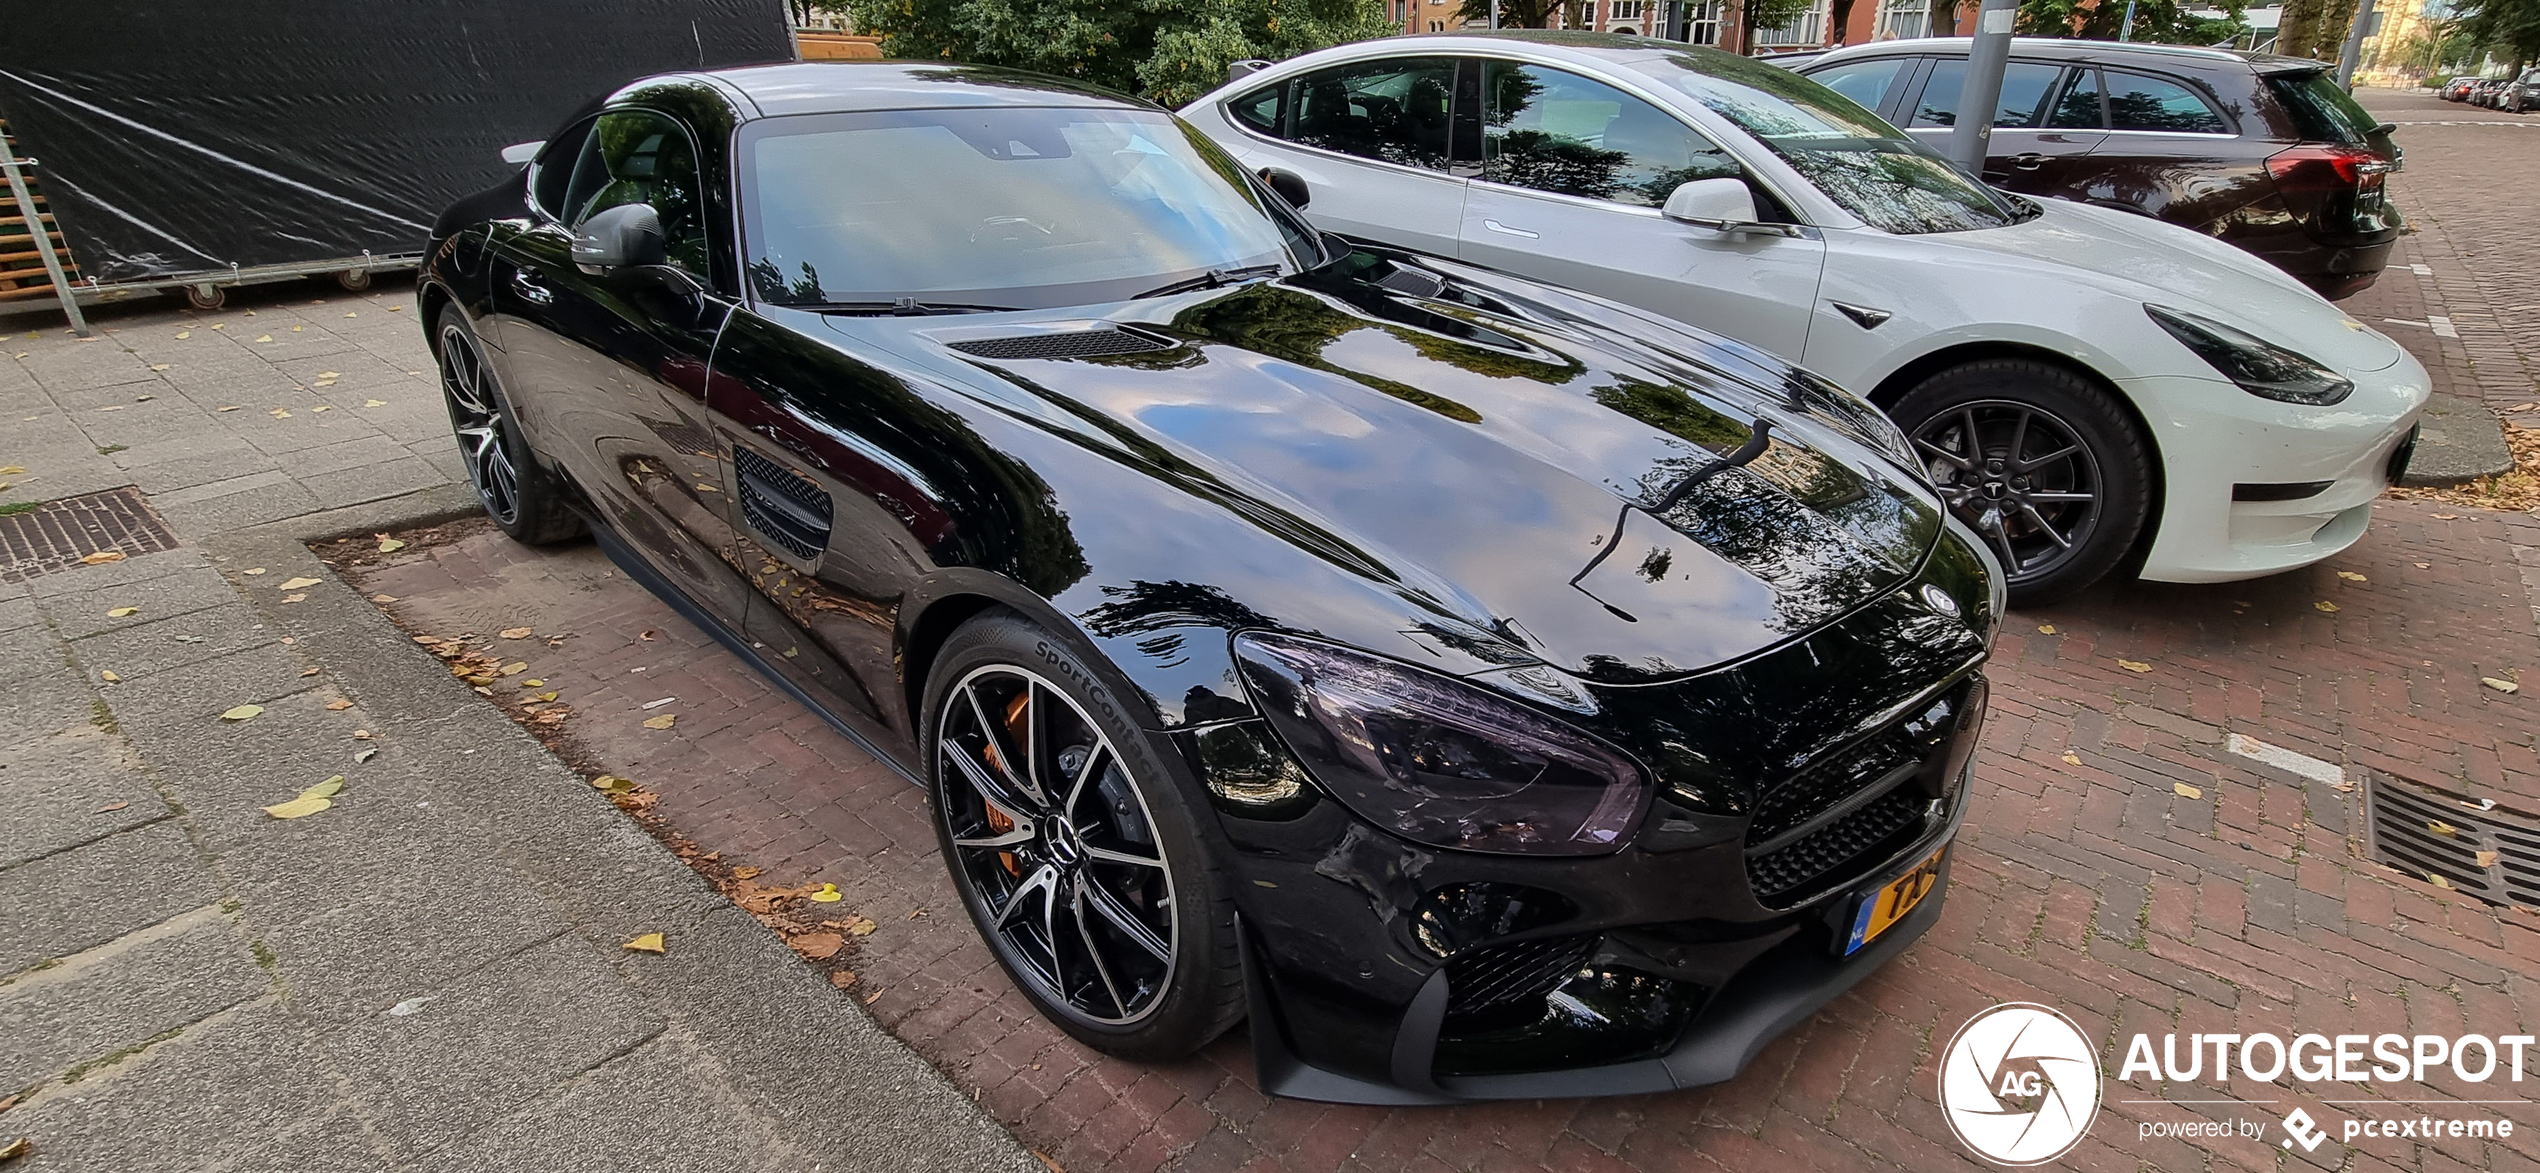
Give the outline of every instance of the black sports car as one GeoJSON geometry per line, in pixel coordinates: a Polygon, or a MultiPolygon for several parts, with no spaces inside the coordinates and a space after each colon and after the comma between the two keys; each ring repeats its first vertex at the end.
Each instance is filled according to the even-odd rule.
{"type": "Polygon", "coordinates": [[[641,80],[573,119],[514,180],[453,207],[436,227],[422,293],[454,423],[487,511],[517,539],[542,544],[591,530],[612,558],[931,795],[944,857],[979,929],[1020,988],[1074,1037],[1132,1058],[1186,1054],[1248,1015],[1264,1088],[1293,1096],[1388,1103],[1642,1091],[1726,1080],[1770,1038],[1898,952],[1936,919],[1980,718],[2000,581],[1974,536],[1949,521],[1894,429],[1853,396],[1757,352],[1605,302],[1457,264],[1319,237],[1267,186],[1160,108],[1050,78],[942,65],[778,65],[641,80]]]}

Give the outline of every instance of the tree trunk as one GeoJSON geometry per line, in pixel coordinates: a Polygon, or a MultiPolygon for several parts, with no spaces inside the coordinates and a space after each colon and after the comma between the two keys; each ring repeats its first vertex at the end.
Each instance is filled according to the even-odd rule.
{"type": "Polygon", "coordinates": [[[2345,37],[2354,17],[2354,0],[2316,0],[2319,7],[2317,29],[2308,56],[2325,61],[2336,61],[2342,51],[2345,37]]]}
{"type": "Polygon", "coordinates": [[[1929,35],[1936,37],[1947,37],[1956,35],[1957,0],[1931,0],[1929,35]]]}
{"type": "Polygon", "coordinates": [[[2285,0],[2280,14],[2278,36],[2275,52],[2289,56],[2309,56],[2311,47],[2316,39],[2320,11],[2325,0],[2285,0]]]}
{"type": "Polygon", "coordinates": [[[1830,24],[1825,39],[1828,46],[1839,46],[1847,43],[1847,25],[1855,4],[1855,0],[1830,0],[1828,19],[1830,24]]]}

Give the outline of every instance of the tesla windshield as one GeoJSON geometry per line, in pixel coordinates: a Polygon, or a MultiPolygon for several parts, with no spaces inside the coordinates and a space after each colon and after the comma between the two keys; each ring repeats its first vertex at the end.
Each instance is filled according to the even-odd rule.
{"type": "Polygon", "coordinates": [[[1270,273],[1311,263],[1317,251],[1303,227],[1275,218],[1233,162],[1166,113],[1115,109],[1009,108],[890,111],[777,118],[753,124],[742,140],[748,278],[760,299],[782,305],[1037,308],[1123,299],[1182,280],[1270,273]]]}
{"type": "Polygon", "coordinates": [[[2031,212],[2001,198],[1866,109],[1808,79],[1764,63],[1724,54],[1674,57],[1681,70],[1673,79],[1678,87],[1755,138],[1808,179],[1829,198],[1869,225],[1892,233],[1915,234],[1996,227],[2026,219],[2031,212]]]}

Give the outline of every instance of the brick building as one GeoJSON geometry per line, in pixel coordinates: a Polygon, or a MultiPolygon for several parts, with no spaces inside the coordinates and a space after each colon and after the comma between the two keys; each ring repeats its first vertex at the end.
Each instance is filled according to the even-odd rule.
{"type": "MultiPolygon", "coordinates": [[[[1839,30],[1833,27],[1832,0],[1816,0],[1809,10],[1784,27],[1758,30],[1751,46],[1737,46],[1736,0],[1582,0],[1578,26],[1556,16],[1554,27],[1578,27],[1625,35],[1658,37],[1759,54],[1823,49],[1834,45],[1947,34],[1959,29],[1974,10],[1972,2],[1951,8],[1951,0],[1852,0],[1839,30]],[[1936,8],[1942,20],[1934,22],[1936,8]]],[[[1407,33],[1430,33],[1485,26],[1485,22],[1462,20],[1462,0],[1390,0],[1393,15],[1407,33]]]]}

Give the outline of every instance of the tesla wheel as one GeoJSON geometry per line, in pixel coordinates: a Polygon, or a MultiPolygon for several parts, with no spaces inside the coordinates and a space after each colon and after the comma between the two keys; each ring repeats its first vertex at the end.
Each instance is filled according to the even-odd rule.
{"type": "Polygon", "coordinates": [[[485,359],[482,346],[462,314],[453,306],[444,308],[436,327],[435,344],[445,401],[470,481],[489,517],[513,539],[532,545],[549,544],[578,536],[585,530],[580,518],[566,507],[561,485],[539,460],[512,420],[508,402],[485,359]]]}
{"type": "Polygon", "coordinates": [[[1201,840],[1197,813],[1140,730],[1120,716],[1108,671],[1098,672],[1056,637],[1010,611],[989,611],[954,634],[931,671],[925,708],[931,793],[941,849],[973,922],[1007,973],[1047,1017],[1087,1045],[1124,1057],[1153,1062],[1186,1055],[1211,1041],[1243,1016],[1242,984],[1228,883],[1201,840]]]}
{"type": "Polygon", "coordinates": [[[1931,376],[1905,392],[1890,413],[1911,440],[1950,508],[1985,540],[2006,568],[2010,601],[2014,606],[2042,605],[2083,589],[2115,568],[2133,547],[2147,520],[2152,472],[2146,443],[2121,408],[2092,382],[2068,368],[2032,360],[2000,359],[1966,363],[1931,376]]]}

